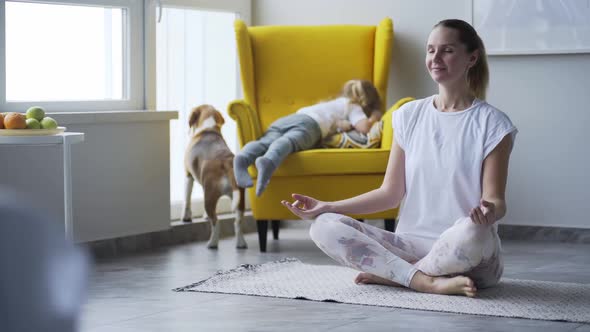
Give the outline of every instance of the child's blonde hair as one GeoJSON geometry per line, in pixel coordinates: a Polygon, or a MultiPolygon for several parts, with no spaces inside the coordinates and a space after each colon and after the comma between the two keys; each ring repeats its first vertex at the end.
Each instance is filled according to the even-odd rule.
{"type": "Polygon", "coordinates": [[[381,111],[382,104],[381,103],[381,99],[375,86],[370,81],[354,79],[356,80],[349,80],[344,86],[341,95],[350,99],[350,104],[358,104],[363,110],[367,117],[369,117],[373,111],[381,111]]]}

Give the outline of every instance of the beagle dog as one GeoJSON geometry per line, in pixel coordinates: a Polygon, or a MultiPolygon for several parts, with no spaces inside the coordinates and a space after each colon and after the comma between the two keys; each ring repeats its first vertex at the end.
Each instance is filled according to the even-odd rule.
{"type": "Polygon", "coordinates": [[[242,232],[241,226],[243,219],[245,202],[244,189],[237,186],[234,176],[233,165],[234,154],[231,152],[221,134],[221,127],[225,122],[220,112],[210,105],[202,105],[192,109],[189,118],[189,132],[190,140],[185,152],[184,160],[186,172],[184,212],[182,220],[189,223],[192,217],[191,204],[191,197],[194,180],[198,181],[203,186],[205,211],[211,226],[211,234],[208,244],[208,248],[215,249],[218,245],[220,229],[217,224],[216,205],[221,196],[229,196],[232,200],[232,210],[236,215],[234,223],[237,240],[236,248],[245,249],[247,245],[242,232]]]}

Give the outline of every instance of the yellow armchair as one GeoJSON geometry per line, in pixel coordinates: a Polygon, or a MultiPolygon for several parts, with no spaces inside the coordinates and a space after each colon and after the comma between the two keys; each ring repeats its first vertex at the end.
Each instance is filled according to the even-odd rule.
{"type": "MultiPolygon", "coordinates": [[[[301,108],[336,96],[345,82],[351,79],[363,79],[372,81],[377,88],[385,106],[393,32],[392,19],[386,18],[377,26],[339,25],[315,26],[273,26],[247,27],[242,20],[236,20],[235,27],[244,100],[233,101],[228,108],[228,113],[237,123],[240,146],[259,138],[272,122],[301,108]]],[[[256,198],[254,187],[248,190],[253,214],[257,222],[261,252],[266,250],[268,221],[272,220],[274,238],[278,239],[278,221],[295,217],[279,203],[284,199],[291,200],[290,194],[296,192],[312,196],[322,200],[338,200],[351,197],[374,189],[380,186],[383,179],[393,135],[391,125],[391,112],[413,98],[404,98],[395,104],[384,116],[385,121],[381,149],[319,149],[303,151],[290,155],[276,171],[264,193],[256,198]]],[[[394,231],[397,208],[379,213],[351,216],[357,218],[386,219],[386,229],[394,231]]],[[[251,166],[248,172],[256,180],[256,169],[251,166]]]]}

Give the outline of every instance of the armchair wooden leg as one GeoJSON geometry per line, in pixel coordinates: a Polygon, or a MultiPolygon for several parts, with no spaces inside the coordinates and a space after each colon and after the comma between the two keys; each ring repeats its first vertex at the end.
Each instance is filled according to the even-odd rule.
{"type": "Polygon", "coordinates": [[[267,235],[268,225],[268,220],[256,220],[257,229],[259,240],[260,251],[262,252],[266,252],[267,235]]]}
{"type": "Polygon", "coordinates": [[[280,220],[272,220],[271,223],[273,235],[273,239],[276,240],[280,239],[279,238],[279,232],[280,220]]]}
{"type": "Polygon", "coordinates": [[[396,220],[394,219],[384,219],[385,225],[385,230],[392,232],[395,232],[396,224],[396,220]]]}

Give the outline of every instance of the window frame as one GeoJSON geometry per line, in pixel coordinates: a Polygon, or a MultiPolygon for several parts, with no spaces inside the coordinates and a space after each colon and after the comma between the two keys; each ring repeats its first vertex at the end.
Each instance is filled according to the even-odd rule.
{"type": "MultiPolygon", "coordinates": [[[[155,111],[157,103],[156,99],[157,95],[156,84],[157,80],[156,69],[156,28],[159,6],[168,7],[214,11],[234,12],[242,20],[247,24],[251,24],[251,0],[145,0],[145,79],[146,108],[155,111]]],[[[241,80],[238,79],[236,95],[242,96],[241,80]]],[[[236,72],[237,77],[240,78],[239,65],[236,72]]]]}
{"type": "Polygon", "coordinates": [[[42,106],[49,112],[80,112],[126,110],[140,110],[145,108],[144,51],[144,2],[140,0],[0,0],[0,24],[3,28],[0,34],[0,46],[2,50],[0,54],[0,111],[5,112],[23,112],[31,106],[42,106]],[[6,5],[6,1],[15,2],[66,5],[91,6],[125,8],[128,12],[125,16],[123,40],[123,100],[91,100],[69,101],[6,101],[6,94],[6,5]]]}

